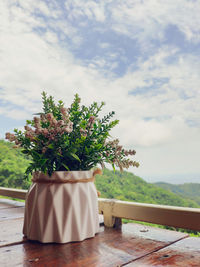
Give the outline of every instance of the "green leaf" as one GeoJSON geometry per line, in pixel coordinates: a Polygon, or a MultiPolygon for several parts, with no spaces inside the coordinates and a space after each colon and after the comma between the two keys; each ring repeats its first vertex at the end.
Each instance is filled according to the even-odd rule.
{"type": "Polygon", "coordinates": [[[81,161],[77,155],[73,153],[70,153],[71,156],[80,162],[81,162],[81,161]]]}
{"type": "MultiPolygon", "coordinates": [[[[77,151],[76,147],[75,149],[74,147],[71,151],[71,154],[75,154],[77,151]]],[[[77,138],[76,141],[78,140],[77,138]]]]}
{"type": "Polygon", "coordinates": [[[21,152],[24,154],[28,154],[30,152],[27,150],[22,150],[21,152]]]}
{"type": "Polygon", "coordinates": [[[83,143],[86,139],[86,136],[81,136],[81,140],[83,143]]]}
{"type": "Polygon", "coordinates": [[[55,149],[54,148],[53,144],[49,144],[47,147],[51,149],[55,149]]]}
{"type": "Polygon", "coordinates": [[[26,120],[26,123],[30,125],[32,123],[31,120],[26,120]]]}
{"type": "Polygon", "coordinates": [[[34,156],[39,159],[41,158],[41,155],[35,151],[34,150],[30,151],[32,152],[32,156],[34,156]]]}
{"type": "Polygon", "coordinates": [[[112,167],[115,174],[116,169],[115,171],[115,167],[113,163],[112,162],[112,167]]]}
{"type": "Polygon", "coordinates": [[[62,164],[66,169],[66,170],[70,171],[70,170],[67,165],[66,166],[63,162],[62,164]]]}
{"type": "Polygon", "coordinates": [[[102,146],[102,144],[97,144],[96,147],[96,149],[100,149],[102,146]]]}
{"type": "Polygon", "coordinates": [[[89,151],[87,147],[85,147],[85,150],[88,155],[89,151]]]}
{"type": "Polygon", "coordinates": [[[40,113],[33,113],[33,115],[42,115],[46,113],[44,113],[38,112],[40,113]]]}
{"type": "Polygon", "coordinates": [[[48,159],[42,159],[38,161],[42,164],[40,165],[42,166],[46,163],[48,159]]]}

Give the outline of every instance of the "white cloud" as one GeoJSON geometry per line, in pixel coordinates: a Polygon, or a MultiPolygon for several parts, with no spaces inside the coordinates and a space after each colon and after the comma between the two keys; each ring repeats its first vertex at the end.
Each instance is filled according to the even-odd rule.
{"type": "MultiPolygon", "coordinates": [[[[133,118],[127,119],[127,121],[124,117],[122,121],[121,119],[120,128],[121,128],[120,135],[123,139],[124,143],[127,147],[131,145],[132,144],[143,147],[147,147],[162,144],[167,142],[167,144],[172,137],[172,133],[170,129],[167,124],[158,122],[154,120],[150,121],[134,120],[134,124],[133,122],[133,118]]],[[[116,135],[120,132],[118,131],[120,130],[116,131],[116,135]]]]}
{"type": "Polygon", "coordinates": [[[185,36],[188,40],[196,42],[200,41],[200,29],[199,18],[200,6],[198,1],[177,0],[177,1],[170,0],[166,1],[165,0],[135,1],[130,0],[124,2],[118,1],[118,4],[113,7],[112,10],[113,28],[117,31],[121,32],[139,40],[142,42],[145,40],[160,39],[164,39],[164,32],[168,26],[175,25],[185,36]]]}
{"type": "MultiPolygon", "coordinates": [[[[163,143],[157,146],[149,147],[141,147],[137,149],[137,159],[140,160],[141,164],[140,168],[134,171],[142,176],[151,178],[151,176],[157,176],[160,181],[165,179],[166,176],[173,174],[175,179],[176,175],[181,174],[188,174],[187,182],[192,182],[188,179],[191,179],[190,174],[198,173],[200,172],[199,157],[200,142],[197,137],[199,134],[199,130],[195,129],[190,129],[184,126],[183,128],[181,127],[184,132],[180,138],[180,134],[172,141],[167,143],[163,143]]],[[[175,183],[180,183],[185,182],[180,180],[171,181],[175,183]]]]}
{"type": "Polygon", "coordinates": [[[110,46],[110,44],[105,42],[106,43],[99,43],[99,46],[104,49],[111,47],[110,46]]]}
{"type": "Polygon", "coordinates": [[[27,112],[21,109],[15,109],[12,107],[0,107],[0,114],[3,118],[3,116],[14,119],[19,120],[27,118],[28,120],[27,116],[27,112]]]}
{"type": "Polygon", "coordinates": [[[53,43],[57,43],[58,41],[57,35],[55,33],[48,31],[45,33],[45,38],[48,42],[53,43]]]}
{"type": "Polygon", "coordinates": [[[196,112],[200,112],[196,101],[199,101],[200,94],[198,86],[200,80],[199,73],[200,65],[197,60],[192,56],[185,55],[184,57],[177,55],[177,61],[173,62],[169,64],[165,59],[171,54],[170,48],[160,51],[151,57],[146,61],[139,63],[137,71],[127,73],[123,78],[118,80],[118,83],[122,86],[128,87],[127,90],[130,90],[134,93],[136,89],[139,93],[141,88],[149,87],[149,90],[145,90],[143,95],[142,93],[132,97],[132,101],[136,103],[136,107],[141,103],[143,103],[142,107],[138,110],[141,110],[140,116],[151,116],[155,117],[158,112],[158,104],[160,107],[159,112],[159,116],[175,116],[179,115],[187,119],[187,115],[196,117],[196,112]],[[165,82],[157,85],[155,81],[165,79],[165,82]],[[160,56],[164,54],[166,56],[160,56]]]}
{"type": "Polygon", "coordinates": [[[14,7],[16,3],[19,7],[21,7],[27,14],[28,12],[30,16],[32,16],[36,13],[40,14],[41,15],[54,18],[58,18],[58,17],[61,13],[58,9],[57,1],[52,0],[52,1],[48,3],[48,4],[39,0],[32,1],[30,0],[22,1],[24,0],[16,0],[15,2],[13,1],[7,1],[10,5],[14,5],[14,7]]]}
{"type": "MultiPolygon", "coordinates": [[[[80,29],[69,26],[69,22],[60,17],[63,13],[57,6],[56,2],[52,2],[55,6],[48,6],[37,1],[32,6],[31,1],[20,1],[20,6],[12,5],[7,0],[7,4],[0,2],[0,29],[1,33],[0,46],[0,99],[4,104],[0,109],[0,114],[9,118],[26,119],[40,108],[41,91],[45,90],[55,96],[56,100],[63,99],[68,106],[71,102],[74,94],[78,92],[82,98],[84,104],[88,104],[92,101],[106,101],[105,112],[115,110],[120,120],[120,124],[113,132],[113,136],[120,137],[121,143],[128,147],[137,148],[137,158],[142,164],[138,171],[145,175],[149,172],[157,174],[164,172],[181,171],[191,171],[194,166],[196,171],[200,171],[196,160],[199,156],[200,146],[199,142],[200,94],[199,88],[200,80],[200,64],[197,58],[192,55],[182,53],[175,47],[162,46],[144,60],[142,54],[138,56],[138,60],[128,67],[128,71],[120,77],[114,76],[112,70],[118,66],[117,54],[109,43],[98,44],[103,48],[110,49],[108,57],[104,58],[97,56],[87,63],[74,57],[69,48],[69,43],[64,46],[59,44],[67,37],[79,47],[83,37],[79,34],[80,29]],[[41,17],[35,17],[37,12],[43,13],[41,17]],[[40,27],[42,32],[35,31],[35,27],[40,27]],[[189,127],[188,121],[192,121],[193,128],[189,127]],[[186,149],[191,156],[184,155],[186,149]],[[51,12],[54,7],[55,12],[51,12]]],[[[190,5],[187,1],[182,1],[184,8],[178,8],[180,1],[149,1],[145,2],[137,1],[115,2],[102,0],[99,4],[93,1],[76,1],[66,2],[66,8],[70,10],[69,17],[86,15],[88,18],[102,23],[109,19],[107,14],[111,14],[111,22],[109,27],[133,37],[143,42],[148,39],[150,43],[153,38],[164,38],[163,31],[172,21],[191,41],[198,40],[198,24],[194,31],[193,27],[197,20],[196,13],[198,9],[196,2],[190,5]]]]}
{"type": "MultiPolygon", "coordinates": [[[[140,44],[147,48],[145,43],[148,39],[148,46],[150,46],[152,40],[164,40],[164,33],[168,26],[175,25],[184,35],[186,39],[197,44],[200,40],[200,25],[199,20],[200,6],[198,1],[178,0],[175,1],[171,0],[151,0],[147,1],[135,0],[119,1],[121,0],[107,1],[102,0],[98,2],[90,0],[76,0],[74,1],[66,1],[65,5],[69,13],[70,11],[69,17],[73,20],[79,18],[85,18],[102,23],[107,22],[106,29],[111,29],[119,33],[127,35],[131,38],[135,39],[140,42],[140,44]]],[[[88,25],[86,21],[84,25],[88,25]]]]}
{"type": "Polygon", "coordinates": [[[72,19],[77,18],[75,17],[85,16],[89,19],[94,19],[99,22],[104,22],[105,20],[105,2],[103,1],[101,1],[98,3],[94,1],[89,0],[84,1],[78,0],[69,0],[65,2],[65,4],[66,8],[69,13],[69,17],[72,19]]]}

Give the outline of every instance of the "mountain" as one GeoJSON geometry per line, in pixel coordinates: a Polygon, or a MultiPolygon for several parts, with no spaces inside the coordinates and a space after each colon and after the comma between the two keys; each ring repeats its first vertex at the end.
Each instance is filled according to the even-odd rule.
{"type": "Polygon", "coordinates": [[[198,183],[187,183],[175,185],[173,184],[161,182],[156,182],[158,183],[153,183],[157,186],[159,186],[159,187],[174,193],[180,196],[185,197],[186,197],[193,200],[199,204],[200,206],[200,184],[198,183]]]}
{"type": "Polygon", "coordinates": [[[177,185],[187,183],[200,183],[200,173],[197,173],[191,172],[189,173],[183,173],[170,174],[154,175],[146,175],[143,177],[147,182],[154,183],[158,183],[162,182],[166,183],[173,184],[177,185]],[[160,179],[162,176],[162,180],[160,179]]]}
{"type": "Polygon", "coordinates": [[[146,203],[159,204],[176,206],[195,207],[200,207],[195,201],[183,196],[176,195],[176,194],[164,189],[159,187],[156,185],[145,182],[142,178],[136,176],[132,173],[124,171],[123,173],[116,171],[115,173],[105,168],[103,174],[96,177],[96,185],[97,189],[101,192],[101,197],[106,198],[114,198],[116,199],[130,201],[146,203]]]}
{"type": "MultiPolygon", "coordinates": [[[[167,190],[159,187],[156,185],[145,182],[143,179],[129,172],[124,171],[123,173],[118,171],[114,172],[104,168],[103,175],[96,176],[96,185],[97,189],[101,192],[101,197],[108,198],[113,198],[123,200],[147,203],[151,203],[158,204],[179,206],[194,207],[199,207],[200,204],[184,196],[181,196],[167,190]]],[[[30,179],[26,181],[23,177],[25,170],[31,160],[25,155],[21,153],[19,149],[13,149],[11,144],[0,139],[0,186],[27,189],[31,183],[30,179]]]]}
{"type": "Polygon", "coordinates": [[[25,155],[20,152],[20,149],[14,149],[12,144],[11,143],[0,140],[0,186],[18,188],[28,189],[30,185],[30,181],[28,181],[24,179],[23,178],[24,173],[30,161],[25,155]]]}

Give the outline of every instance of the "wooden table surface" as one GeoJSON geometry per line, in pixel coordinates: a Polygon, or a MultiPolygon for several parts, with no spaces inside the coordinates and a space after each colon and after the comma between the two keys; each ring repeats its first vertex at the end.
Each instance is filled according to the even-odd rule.
{"type": "Polygon", "coordinates": [[[200,238],[193,238],[184,233],[172,231],[135,224],[123,224],[121,229],[106,228],[103,226],[100,227],[100,232],[93,238],[80,242],[76,242],[65,244],[42,244],[38,242],[29,241],[23,237],[22,233],[24,209],[24,203],[4,199],[0,199],[0,267],[29,266],[39,266],[58,267],[62,266],[79,267],[87,267],[94,266],[98,267],[125,266],[129,267],[134,266],[142,267],[149,266],[177,266],[186,267],[193,266],[200,267],[200,238]]]}

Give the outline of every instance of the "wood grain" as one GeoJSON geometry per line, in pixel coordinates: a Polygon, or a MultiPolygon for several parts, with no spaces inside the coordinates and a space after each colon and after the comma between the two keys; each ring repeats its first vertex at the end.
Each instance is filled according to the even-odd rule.
{"type": "Polygon", "coordinates": [[[23,218],[24,216],[24,207],[17,207],[13,208],[9,208],[1,209],[0,212],[0,221],[5,221],[18,218],[23,218]]]}
{"type": "Polygon", "coordinates": [[[199,267],[200,265],[200,238],[190,237],[191,238],[186,238],[175,243],[167,247],[149,255],[139,260],[133,262],[124,266],[129,267],[145,267],[164,266],[171,267],[169,266],[176,267],[188,267],[192,266],[195,267],[199,267]]]}
{"type": "Polygon", "coordinates": [[[0,224],[0,247],[13,244],[14,243],[24,242],[25,240],[23,237],[22,231],[23,225],[23,218],[17,218],[19,219],[14,219],[6,221],[1,221],[0,224]]]}
{"type": "Polygon", "coordinates": [[[25,206],[25,203],[23,202],[15,201],[13,200],[0,198],[0,209],[10,208],[23,207],[25,206]]]}
{"type": "MultiPolygon", "coordinates": [[[[108,267],[125,266],[129,267],[134,266],[140,267],[151,266],[149,267],[158,266],[177,266],[186,267],[193,266],[200,267],[200,238],[189,238],[187,234],[158,228],[150,227],[138,224],[123,224],[122,227],[117,229],[104,227],[100,227],[100,231],[95,237],[84,241],[65,244],[42,244],[38,242],[30,241],[24,239],[22,233],[24,210],[24,203],[7,200],[0,201],[0,266],[4,267],[27,266],[55,267],[59,266],[78,267],[108,267]]],[[[101,217],[101,225],[102,223],[102,215],[101,217]]]]}
{"type": "Polygon", "coordinates": [[[4,196],[8,196],[9,197],[23,199],[25,200],[26,196],[27,190],[12,188],[10,188],[0,187],[0,195],[4,196]]]}
{"type": "Polygon", "coordinates": [[[182,233],[165,230],[165,234],[161,242],[159,238],[163,229],[158,229],[135,224],[130,225],[123,225],[121,230],[101,227],[101,231],[93,238],[81,242],[64,244],[65,245],[55,244],[43,244],[36,242],[28,242],[13,246],[9,246],[0,248],[0,254],[2,255],[0,259],[0,266],[49,266],[92,266],[102,267],[113,266],[119,266],[157,250],[177,240],[186,236],[182,233]],[[13,265],[13,259],[15,260],[13,265]]]}

